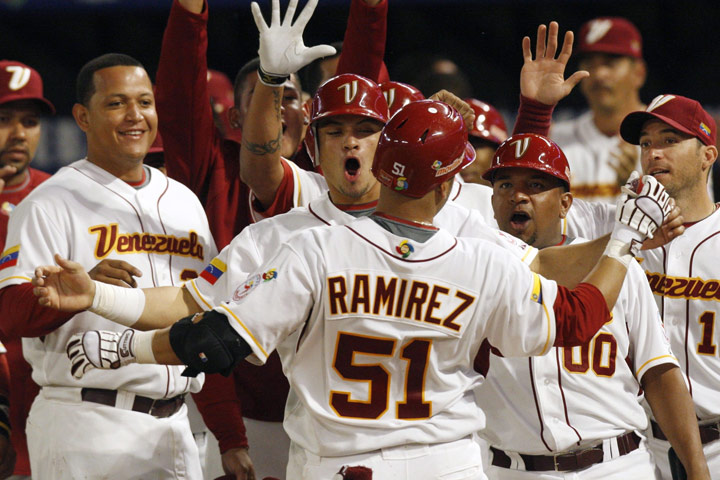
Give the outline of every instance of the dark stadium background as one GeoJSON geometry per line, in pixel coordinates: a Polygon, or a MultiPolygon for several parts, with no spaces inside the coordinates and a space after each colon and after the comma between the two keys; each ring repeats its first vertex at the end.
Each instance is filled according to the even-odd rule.
{"type": "MultiPolygon", "coordinates": [[[[636,24],[643,34],[645,56],[650,74],[641,96],[647,102],[659,93],[675,93],[696,98],[714,110],[720,105],[720,1],[586,1],[390,0],[386,59],[392,79],[409,82],[432,55],[440,55],[453,59],[470,77],[476,97],[490,102],[500,108],[510,122],[517,106],[519,70],[522,64],[520,41],[524,35],[533,37],[538,24],[558,20],[561,28],[577,30],[586,19],[602,15],[625,16],[636,24]]],[[[100,54],[113,51],[127,53],[142,61],[154,77],[163,32],[171,2],[165,0],[0,0],[0,58],[15,59],[25,62],[39,70],[45,81],[46,95],[55,103],[61,116],[68,116],[74,100],[75,74],[86,61],[100,54]]],[[[209,0],[210,9],[208,58],[210,67],[225,72],[232,78],[240,66],[256,53],[257,33],[247,0],[209,0]]],[[[37,166],[51,170],[61,163],[77,159],[78,138],[70,118],[55,119],[46,129],[46,143],[38,154],[37,166]]],[[[306,31],[306,45],[342,40],[350,0],[320,0],[318,8],[306,31]]],[[[576,91],[562,106],[570,110],[581,108],[584,102],[576,91]]],[[[269,16],[269,0],[261,0],[263,11],[269,16]]]]}

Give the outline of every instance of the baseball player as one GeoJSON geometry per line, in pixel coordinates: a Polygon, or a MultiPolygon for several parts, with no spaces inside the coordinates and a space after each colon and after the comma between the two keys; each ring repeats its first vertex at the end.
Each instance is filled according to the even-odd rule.
{"type": "MultiPolygon", "coordinates": [[[[646,110],[631,113],[623,120],[620,131],[626,141],[640,146],[643,171],[656,178],[676,200],[682,210],[685,221],[685,233],[662,248],[641,252],[642,264],[662,317],[673,349],[686,376],[700,426],[700,436],[713,480],[720,478],[720,405],[719,399],[720,361],[717,345],[720,341],[715,323],[718,316],[717,288],[719,275],[715,253],[720,246],[720,213],[708,194],[707,185],[709,171],[717,158],[716,125],[714,120],[697,101],[677,95],[659,95],[649,104],[646,110]]],[[[657,416],[653,419],[649,443],[665,479],[670,479],[667,440],[671,437],[657,416]]]]}
{"type": "MultiPolygon", "coordinates": [[[[641,432],[647,428],[648,420],[636,394],[641,388],[653,410],[672,433],[673,444],[695,478],[710,478],[701,448],[692,403],[676,360],[671,351],[643,271],[632,261],[619,298],[612,310],[612,319],[585,345],[572,348],[556,348],[545,355],[528,359],[505,358],[488,343],[475,363],[487,379],[478,390],[478,403],[498,413],[488,417],[485,433],[492,446],[493,457],[488,476],[500,479],[527,478],[564,478],[570,472],[576,472],[574,478],[655,478],[655,467],[641,432]]],[[[539,248],[584,241],[561,234],[558,227],[573,203],[567,159],[561,149],[547,138],[533,134],[516,134],[500,146],[485,177],[494,184],[493,207],[501,229],[539,248]]]]}
{"type": "Polygon", "coordinates": [[[418,89],[411,85],[405,83],[393,81],[386,81],[379,85],[387,102],[390,116],[391,116],[402,107],[413,101],[421,100],[425,99],[424,95],[418,89]]]}
{"type": "MultiPolygon", "coordinates": [[[[191,369],[229,372],[237,358],[253,352],[261,362],[284,337],[296,335],[295,347],[281,352],[295,397],[290,399],[285,426],[294,442],[287,478],[327,478],[345,465],[362,462],[381,478],[436,478],[450,472],[483,479],[477,446],[468,435],[483,425],[468,388],[475,383],[468,369],[483,337],[488,336],[516,355],[544,351],[553,343],[560,345],[581,342],[607,320],[607,303],[612,305],[624,275],[630,239],[641,238],[640,233],[618,222],[614,243],[584,284],[571,291],[533,274],[502,251],[485,242],[459,240],[432,226],[432,218],[449,197],[453,175],[473,157],[460,114],[441,102],[426,101],[408,104],[385,126],[373,169],[384,186],[376,215],[345,226],[310,230],[300,235],[299,241],[287,243],[276,257],[234,292],[235,301],[205,315],[198,324],[187,319],[160,333],[123,333],[123,359],[117,357],[119,335],[102,331],[103,347],[112,362],[100,364],[98,344],[94,347],[81,336],[69,343],[77,374],[86,374],[93,365],[85,362],[89,353],[103,369],[135,361],[178,362],[175,352],[192,360],[191,369]],[[192,354],[194,339],[215,345],[192,354]],[[505,271],[500,282],[489,274],[496,269],[505,271]],[[459,270],[455,263],[469,261],[477,264],[459,270]],[[505,322],[509,313],[526,321],[505,322]],[[343,245],[342,255],[332,254],[333,246],[343,245]],[[267,315],[256,316],[260,300],[267,315]],[[189,330],[211,326],[203,335],[189,330]],[[575,301],[586,305],[590,309],[576,310],[575,301]],[[346,255],[345,247],[352,248],[358,255],[346,255]],[[331,374],[317,379],[319,370],[331,374]],[[401,447],[410,441],[419,447],[401,447]]],[[[62,269],[38,271],[38,291],[45,304],[75,309],[82,300],[70,294],[58,298],[55,281],[62,278],[62,269]]],[[[119,310],[118,299],[103,298],[93,306],[119,322],[134,323],[138,317],[119,310]]],[[[667,202],[651,178],[646,189],[634,201],[667,202]]],[[[664,209],[654,206],[651,218],[637,218],[640,230],[661,223],[664,209]]],[[[93,292],[102,296],[113,289],[93,292]]]]}
{"type": "Polygon", "coordinates": [[[578,61],[579,68],[591,74],[580,83],[580,88],[591,109],[577,118],[554,124],[551,130],[551,136],[565,152],[569,160],[573,176],[573,193],[578,198],[614,203],[629,174],[638,167],[639,150],[622,140],[619,135],[620,123],[627,113],[644,108],[639,93],[646,79],[646,67],[642,57],[642,39],[639,31],[629,20],[617,17],[600,17],[583,24],[579,32],[578,61]]]}
{"type": "MultiPolygon", "coordinates": [[[[51,102],[44,97],[42,78],[36,70],[20,62],[3,60],[0,65],[0,250],[4,250],[9,218],[16,205],[50,175],[29,166],[36,153],[41,138],[41,123],[44,116],[54,114],[55,110],[51,102]]],[[[6,328],[0,328],[7,355],[2,355],[2,361],[12,365],[9,381],[9,397],[1,399],[2,410],[6,415],[9,399],[9,418],[0,418],[3,425],[15,427],[11,435],[12,447],[2,444],[0,477],[4,478],[9,473],[25,476],[31,475],[25,435],[25,421],[29,404],[37,393],[37,387],[30,377],[30,368],[23,357],[20,338],[11,338],[6,328]],[[5,471],[13,449],[16,454],[14,471],[10,462],[10,473],[5,471]]],[[[0,434],[10,433],[5,429],[0,429],[0,434]]],[[[3,437],[0,442],[5,442],[8,437],[3,437]]]]}
{"type": "Polygon", "coordinates": [[[78,381],[68,374],[64,351],[68,337],[91,326],[105,328],[107,321],[89,312],[61,314],[44,309],[32,300],[32,264],[51,260],[53,251],[59,251],[90,269],[102,258],[122,259],[137,266],[138,286],[178,285],[197,275],[216,252],[202,207],[189,190],[141,162],[155,137],[157,124],[152,87],[147,73],[137,61],[124,55],[110,54],[93,59],[78,73],[78,102],[72,111],[88,142],[88,157],[64,168],[32,192],[14,211],[9,223],[6,247],[0,262],[0,317],[14,319],[23,338],[23,351],[33,369],[33,380],[42,387],[28,418],[27,433],[33,476],[45,479],[98,478],[200,478],[201,474],[197,450],[187,420],[184,394],[201,387],[201,380],[182,377],[178,368],[149,366],[105,375],[89,375],[78,381]]]}

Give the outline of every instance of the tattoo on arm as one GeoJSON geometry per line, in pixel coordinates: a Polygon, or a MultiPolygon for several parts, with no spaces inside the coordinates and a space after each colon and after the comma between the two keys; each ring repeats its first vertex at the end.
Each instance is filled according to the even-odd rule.
{"type": "Polygon", "coordinates": [[[281,129],[277,137],[277,138],[264,143],[258,143],[250,142],[244,139],[242,141],[245,148],[253,154],[260,156],[272,154],[276,153],[280,149],[282,137],[282,131],[281,129]]]}

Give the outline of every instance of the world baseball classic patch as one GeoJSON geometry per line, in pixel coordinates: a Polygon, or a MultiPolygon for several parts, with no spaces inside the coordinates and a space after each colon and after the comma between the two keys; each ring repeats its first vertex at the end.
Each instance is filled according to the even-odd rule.
{"type": "Polygon", "coordinates": [[[232,298],[233,301],[239,301],[246,297],[250,292],[262,284],[273,280],[278,277],[277,269],[273,268],[262,274],[257,274],[247,279],[245,283],[238,287],[235,291],[232,298]]]}

